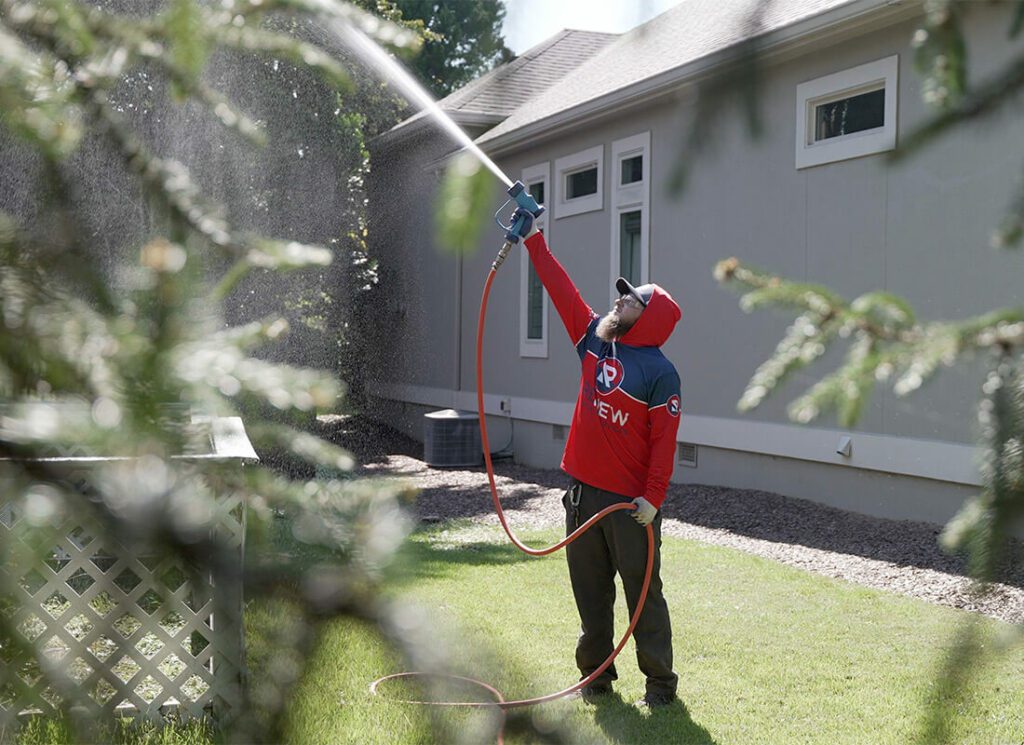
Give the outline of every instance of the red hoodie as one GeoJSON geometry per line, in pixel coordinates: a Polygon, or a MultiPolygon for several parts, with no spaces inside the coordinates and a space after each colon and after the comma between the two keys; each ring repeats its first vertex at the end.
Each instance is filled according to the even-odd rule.
{"type": "Polygon", "coordinates": [[[681,410],[679,377],[672,363],[658,349],[668,339],[682,313],[670,295],[657,285],[648,305],[631,329],[616,342],[605,342],[594,334],[600,317],[585,303],[567,273],[551,253],[541,232],[524,241],[532,262],[581,358],[582,370],[579,393],[561,466],[566,473],[583,483],[630,498],[642,496],[658,509],[663,502],[674,464],[676,436],[681,410]]]}

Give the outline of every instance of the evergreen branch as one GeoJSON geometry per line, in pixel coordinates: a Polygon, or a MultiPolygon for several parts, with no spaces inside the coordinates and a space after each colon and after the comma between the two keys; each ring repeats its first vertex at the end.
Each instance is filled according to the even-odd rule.
{"type": "Polygon", "coordinates": [[[260,53],[278,56],[301,66],[310,68],[317,72],[333,87],[341,93],[349,93],[354,87],[349,73],[335,60],[315,45],[299,41],[286,35],[249,27],[222,26],[209,29],[210,36],[218,43],[226,47],[249,53],[260,53]]]}
{"type": "Polygon", "coordinates": [[[9,395],[34,390],[42,379],[51,387],[81,394],[107,395],[111,393],[111,378],[107,358],[112,348],[108,343],[111,337],[106,326],[90,307],[53,288],[33,255],[19,255],[3,246],[4,240],[0,235],[3,263],[0,267],[0,312],[6,330],[0,337],[0,390],[9,395]]]}
{"type": "Polygon", "coordinates": [[[1007,36],[1012,39],[1016,37],[1024,26],[1024,3],[1018,3],[1016,7],[1016,11],[1007,36]]]}
{"type": "Polygon", "coordinates": [[[791,419],[800,423],[807,423],[818,417],[822,411],[835,408],[841,425],[848,428],[857,421],[874,385],[874,373],[880,362],[876,341],[865,334],[852,345],[844,365],[818,382],[805,394],[794,401],[787,410],[791,419]]]}
{"type": "MultiPolygon", "coordinates": [[[[153,63],[168,75],[172,85],[176,87],[178,98],[195,98],[205,105],[224,126],[234,131],[254,145],[263,146],[267,143],[263,128],[242,112],[223,94],[205,83],[192,73],[175,64],[163,53],[161,47],[145,40],[135,46],[126,46],[124,60],[129,54],[153,63]]],[[[93,69],[88,70],[99,87],[111,87],[120,81],[123,69],[93,69]]]]}
{"type": "Polygon", "coordinates": [[[355,26],[362,32],[385,44],[396,47],[405,47],[417,52],[421,41],[419,36],[411,30],[391,21],[372,14],[352,4],[335,0],[236,0],[226,9],[232,16],[239,15],[245,17],[274,12],[284,12],[297,13],[321,18],[342,20],[355,26]]]}
{"type": "Polygon", "coordinates": [[[202,349],[216,350],[221,351],[228,347],[243,352],[251,351],[266,343],[277,339],[288,330],[288,323],[282,318],[271,318],[266,320],[253,322],[239,327],[234,327],[204,335],[203,340],[196,346],[185,351],[183,355],[188,356],[197,352],[202,349]]]}
{"type": "Polygon", "coordinates": [[[928,143],[955,126],[992,114],[1011,102],[1024,86],[1024,54],[1012,61],[995,77],[967,92],[952,107],[927,121],[903,137],[901,146],[889,154],[890,162],[898,162],[915,153],[928,143]]]}
{"type": "Polygon", "coordinates": [[[767,396],[793,372],[811,363],[822,355],[839,330],[839,325],[835,318],[827,319],[808,313],[799,316],[787,330],[786,334],[776,347],[773,356],[759,366],[747,386],[737,406],[740,411],[749,411],[760,405],[767,396]]]}
{"type": "Polygon", "coordinates": [[[256,448],[268,447],[278,451],[282,450],[311,465],[325,466],[336,475],[342,475],[351,472],[355,465],[355,460],[350,452],[306,432],[284,425],[264,423],[258,423],[247,428],[247,434],[256,448]]]}
{"type": "Polygon", "coordinates": [[[893,370],[900,370],[899,374],[892,387],[897,396],[904,396],[918,389],[936,372],[940,365],[951,366],[963,349],[963,336],[953,324],[943,323],[934,323],[925,327],[915,334],[912,342],[895,345],[886,356],[886,364],[876,373],[876,377],[887,379],[893,370]]]}
{"type": "Polygon", "coordinates": [[[410,525],[408,515],[402,510],[402,502],[409,500],[415,492],[413,488],[394,479],[327,479],[305,482],[289,481],[263,467],[243,473],[245,492],[259,495],[263,503],[258,509],[269,507],[281,510],[293,518],[294,535],[301,542],[324,547],[352,562],[349,569],[357,571],[362,577],[349,576],[354,586],[373,580],[393,557],[410,525]]]}
{"type": "Polygon", "coordinates": [[[287,271],[306,268],[313,266],[329,266],[332,262],[334,256],[328,248],[292,242],[257,239],[254,246],[249,249],[245,256],[234,264],[214,289],[212,295],[216,299],[225,299],[238,282],[255,268],[270,269],[278,271],[287,271]]]}
{"type": "Polygon", "coordinates": [[[713,276],[720,283],[734,283],[751,290],[741,299],[744,309],[749,312],[767,305],[782,305],[793,309],[804,310],[824,316],[836,311],[843,303],[842,299],[822,286],[785,281],[779,277],[745,265],[733,257],[721,261],[715,266],[713,276]]]}
{"type": "Polygon", "coordinates": [[[861,295],[851,303],[850,310],[858,326],[870,330],[873,336],[884,339],[898,338],[915,324],[914,311],[906,301],[891,293],[880,291],[875,291],[861,295]]]}
{"type": "Polygon", "coordinates": [[[123,124],[120,117],[109,104],[105,92],[94,90],[89,94],[87,110],[117,146],[130,170],[138,174],[146,187],[157,195],[161,203],[167,206],[173,218],[179,219],[210,243],[230,253],[242,254],[245,250],[240,241],[231,234],[226,223],[211,213],[201,204],[199,191],[192,181],[188,171],[180,162],[154,157],[148,150],[123,124]]]}
{"type": "Polygon", "coordinates": [[[916,68],[923,78],[922,95],[925,102],[941,109],[948,109],[961,99],[967,87],[966,46],[962,30],[962,6],[954,0],[925,0],[925,26],[915,33],[912,40],[916,68]]]}
{"type": "MultiPolygon", "coordinates": [[[[202,343],[182,345],[174,351],[171,363],[177,374],[186,384],[210,387],[229,397],[236,396],[244,391],[282,410],[310,411],[316,409],[331,410],[344,392],[343,385],[322,371],[270,363],[245,356],[239,347],[223,346],[202,343]]],[[[288,326],[281,322],[269,325],[276,337],[288,326]]]]}
{"type": "MultiPolygon", "coordinates": [[[[176,91],[181,101],[188,96],[188,92],[198,80],[204,68],[211,51],[206,41],[204,32],[207,20],[199,5],[191,0],[171,0],[169,6],[161,18],[168,48],[170,64],[178,73],[176,80],[184,81],[184,86],[176,91]]],[[[172,85],[177,86],[172,79],[172,85]]]]}
{"type": "Polygon", "coordinates": [[[804,424],[834,407],[844,425],[851,426],[857,419],[874,385],[895,375],[894,392],[901,397],[918,389],[941,367],[951,366],[967,351],[1024,348],[1024,308],[998,310],[956,322],[917,324],[911,306],[892,293],[878,291],[865,293],[850,303],[828,290],[807,283],[793,282],[746,266],[733,257],[718,263],[714,274],[720,283],[737,285],[748,290],[740,298],[741,309],[748,312],[766,307],[779,307],[801,311],[776,348],[772,356],[757,368],[737,405],[740,411],[749,411],[760,405],[791,373],[818,359],[835,339],[853,337],[852,346],[844,364],[793,402],[788,409],[789,417],[804,424]]]}
{"type": "Polygon", "coordinates": [[[187,171],[181,164],[152,156],[141,142],[123,123],[119,114],[111,107],[104,85],[121,73],[129,57],[127,48],[121,47],[105,57],[106,64],[97,66],[77,55],[73,43],[52,32],[33,7],[17,6],[10,17],[17,19],[20,28],[57,53],[64,52],[71,66],[80,65],[79,74],[74,76],[76,97],[81,98],[86,111],[97,125],[107,134],[118,148],[130,169],[140,175],[145,186],[157,194],[161,202],[169,207],[172,219],[179,219],[212,244],[232,252],[241,253],[241,248],[228,231],[226,223],[213,215],[199,203],[199,192],[192,182],[187,171]]]}
{"type": "MultiPolygon", "coordinates": [[[[1014,189],[1014,194],[1006,214],[1000,225],[993,233],[990,240],[991,245],[995,248],[1001,248],[1019,247],[1021,239],[1024,235],[1024,177],[1021,177],[1014,189]]],[[[1024,10],[1024,2],[1020,7],[1024,10]]]]}
{"type": "Polygon", "coordinates": [[[985,488],[983,492],[965,505],[949,524],[942,537],[944,545],[951,550],[968,549],[970,575],[983,584],[993,581],[1007,549],[1011,526],[1024,512],[1024,442],[1021,435],[1024,430],[1024,377],[1021,373],[1021,359],[1003,351],[983,386],[985,396],[979,407],[979,421],[984,448],[981,472],[985,488]]]}
{"type": "Polygon", "coordinates": [[[70,95],[71,86],[66,83],[66,67],[62,68],[55,57],[38,53],[30,49],[19,39],[4,28],[4,18],[0,20],[0,59],[0,121],[40,149],[47,158],[58,159],[72,151],[81,139],[80,119],[70,95]],[[45,70],[55,71],[48,76],[45,70]]]}

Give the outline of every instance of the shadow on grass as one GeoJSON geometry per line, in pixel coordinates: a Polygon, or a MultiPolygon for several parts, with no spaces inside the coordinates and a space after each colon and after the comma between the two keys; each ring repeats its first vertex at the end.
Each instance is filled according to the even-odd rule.
{"type": "Polygon", "coordinates": [[[669,705],[652,709],[649,714],[641,711],[631,703],[624,701],[618,692],[595,700],[595,721],[602,729],[611,742],[629,744],[642,742],[654,745],[661,743],[679,745],[715,745],[715,741],[704,727],[693,721],[685,704],[679,699],[669,705]]]}
{"type": "Polygon", "coordinates": [[[533,559],[508,543],[495,543],[484,541],[445,544],[441,542],[428,540],[408,540],[400,553],[396,568],[398,572],[397,580],[410,582],[423,579],[442,578],[456,574],[460,568],[470,566],[491,566],[519,564],[533,559]]]}

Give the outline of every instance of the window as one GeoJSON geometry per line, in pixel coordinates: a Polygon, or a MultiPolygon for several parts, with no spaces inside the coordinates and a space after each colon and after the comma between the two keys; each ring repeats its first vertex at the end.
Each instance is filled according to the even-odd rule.
{"type": "Polygon", "coordinates": [[[597,193],[597,168],[595,166],[582,170],[566,174],[566,199],[577,199],[581,197],[592,195],[597,193]]]}
{"type": "Polygon", "coordinates": [[[883,88],[871,92],[859,94],[826,103],[817,104],[815,108],[815,125],[814,138],[815,142],[884,126],[884,106],[885,90],[883,88]]]}
{"type": "MultiPolygon", "coordinates": [[[[544,340],[544,288],[532,264],[529,262],[527,284],[527,330],[526,337],[528,341],[544,340]]],[[[544,205],[545,180],[527,184],[527,189],[539,205],[544,205]]]]}
{"type": "Polygon", "coordinates": [[[633,285],[644,284],[641,280],[641,220],[642,214],[640,210],[620,212],[619,263],[618,275],[624,277],[633,285]]]}
{"type": "MultiPolygon", "coordinates": [[[[546,358],[548,354],[548,297],[529,259],[528,253],[524,248],[520,251],[521,261],[520,318],[520,356],[546,358]]],[[[547,206],[547,196],[550,171],[548,162],[525,169],[522,173],[521,179],[529,192],[539,204],[547,206]]],[[[550,242],[550,232],[546,211],[537,221],[538,228],[542,230],[550,242]]]]}
{"type": "Polygon", "coordinates": [[[580,152],[557,159],[555,163],[556,173],[554,215],[555,219],[603,209],[603,192],[602,179],[604,146],[597,146],[580,152]]]}
{"type": "Polygon", "coordinates": [[[796,165],[798,169],[892,150],[896,143],[898,56],[893,56],[800,84],[797,89],[796,165]]]}
{"type": "Polygon", "coordinates": [[[616,141],[612,145],[612,172],[619,175],[612,191],[610,290],[613,301],[615,296],[614,280],[621,275],[635,285],[647,283],[649,268],[649,196],[650,132],[646,132],[616,141]]]}
{"type": "Polygon", "coordinates": [[[643,179],[643,155],[636,155],[621,159],[621,168],[620,185],[626,185],[642,181],[643,179]]]}

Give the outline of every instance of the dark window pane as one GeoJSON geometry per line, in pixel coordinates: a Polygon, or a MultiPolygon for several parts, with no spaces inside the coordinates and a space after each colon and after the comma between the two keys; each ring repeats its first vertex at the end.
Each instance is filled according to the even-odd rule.
{"type": "Polygon", "coordinates": [[[538,204],[541,205],[545,203],[545,182],[541,181],[529,185],[528,190],[531,195],[538,204]]]}
{"type": "Polygon", "coordinates": [[[533,340],[543,339],[543,286],[531,263],[528,269],[527,328],[527,338],[533,340]]]}
{"type": "Polygon", "coordinates": [[[870,92],[816,106],[815,111],[815,142],[884,126],[885,89],[870,92]]]}
{"type": "Polygon", "coordinates": [[[567,185],[566,191],[567,199],[572,199],[597,193],[597,168],[593,167],[567,175],[566,181],[567,185]]]}
{"type": "Polygon", "coordinates": [[[633,211],[620,214],[620,275],[624,277],[632,284],[640,284],[641,240],[641,211],[633,211]]]}
{"type": "Polygon", "coordinates": [[[638,182],[643,180],[643,159],[642,155],[632,157],[621,160],[621,184],[624,185],[638,182]]]}

